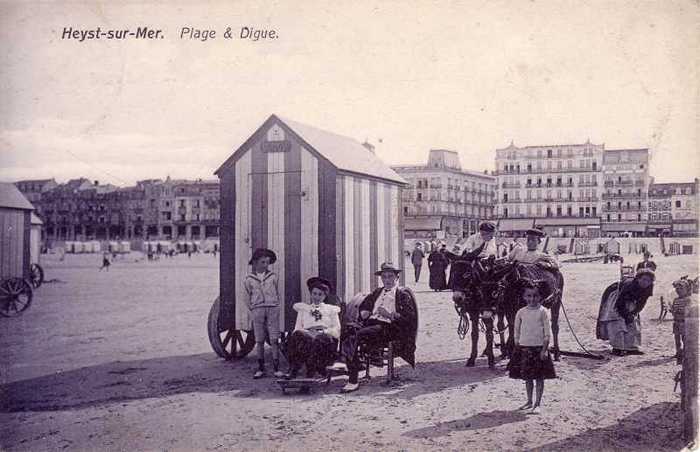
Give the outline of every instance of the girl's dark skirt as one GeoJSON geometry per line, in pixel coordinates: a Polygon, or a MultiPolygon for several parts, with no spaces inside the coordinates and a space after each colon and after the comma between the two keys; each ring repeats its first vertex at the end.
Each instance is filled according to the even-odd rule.
{"type": "Polygon", "coordinates": [[[513,355],[508,364],[509,378],[527,380],[552,379],[556,378],[553,362],[548,351],[545,360],[540,359],[541,346],[527,347],[529,346],[517,346],[513,355]]]}

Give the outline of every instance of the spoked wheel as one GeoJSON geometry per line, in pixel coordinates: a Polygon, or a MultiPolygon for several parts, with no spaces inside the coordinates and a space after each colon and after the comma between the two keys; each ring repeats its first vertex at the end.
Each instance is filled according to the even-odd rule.
{"type": "Polygon", "coordinates": [[[14,317],[18,316],[30,306],[33,298],[33,289],[31,283],[24,279],[16,277],[0,281],[0,315],[7,317],[14,317]]]}
{"type": "Polygon", "coordinates": [[[220,315],[220,299],[217,297],[210,310],[208,318],[208,336],[213,349],[217,355],[228,360],[236,360],[241,359],[253,350],[255,343],[255,339],[252,331],[228,329],[220,325],[219,319],[220,315]]]}
{"type": "Polygon", "coordinates": [[[39,288],[44,280],[44,273],[43,269],[40,265],[35,263],[31,265],[30,270],[30,277],[33,288],[39,288]]]}

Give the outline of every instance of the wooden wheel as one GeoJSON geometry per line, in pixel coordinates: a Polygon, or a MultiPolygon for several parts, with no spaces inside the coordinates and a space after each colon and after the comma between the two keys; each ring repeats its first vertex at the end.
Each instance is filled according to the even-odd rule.
{"type": "Polygon", "coordinates": [[[255,339],[252,331],[228,329],[220,325],[219,321],[220,311],[220,299],[217,297],[210,310],[208,318],[208,336],[213,349],[217,355],[228,360],[236,360],[241,359],[253,350],[255,343],[255,339]]]}
{"type": "Polygon", "coordinates": [[[40,265],[35,263],[31,265],[30,270],[30,276],[31,282],[33,287],[36,288],[40,287],[44,280],[44,273],[43,269],[40,265]]]}
{"type": "Polygon", "coordinates": [[[14,277],[0,282],[0,315],[7,317],[16,317],[26,310],[31,304],[33,297],[33,289],[30,283],[25,279],[14,277]]]}

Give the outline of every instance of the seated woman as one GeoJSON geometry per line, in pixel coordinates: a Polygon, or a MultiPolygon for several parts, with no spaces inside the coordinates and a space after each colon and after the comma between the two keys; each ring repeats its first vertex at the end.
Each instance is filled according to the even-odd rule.
{"type": "Polygon", "coordinates": [[[597,323],[596,338],[604,340],[608,340],[612,347],[612,354],[619,356],[630,354],[644,354],[639,349],[641,342],[641,323],[639,315],[653,291],[653,285],[655,277],[654,272],[649,269],[640,269],[633,278],[627,278],[618,283],[614,283],[605,290],[602,299],[597,323]]]}
{"type": "Polygon", "coordinates": [[[288,341],[287,350],[290,367],[289,378],[296,378],[302,366],[306,364],[307,378],[312,378],[317,372],[324,373],[327,365],[332,364],[337,354],[340,326],[339,317],[340,307],[328,303],[331,290],[331,284],[328,280],[318,277],[313,277],[306,281],[310,294],[310,303],[294,303],[293,308],[297,313],[295,329],[288,341]]]}

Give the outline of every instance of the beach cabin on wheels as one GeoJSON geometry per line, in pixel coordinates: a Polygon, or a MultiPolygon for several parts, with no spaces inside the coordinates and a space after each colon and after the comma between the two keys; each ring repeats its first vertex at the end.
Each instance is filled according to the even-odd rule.
{"type": "Polygon", "coordinates": [[[406,182],[375,155],[371,147],[346,137],[273,115],[214,172],[220,179],[220,297],[212,308],[209,321],[210,340],[215,351],[225,358],[239,358],[246,355],[254,346],[249,316],[244,300],[243,279],[250,270],[249,261],[254,249],[263,247],[274,250],[278,261],[270,267],[279,275],[279,291],[284,304],[281,310],[280,332],[293,332],[296,317],[291,305],[309,298],[306,279],[317,274],[331,281],[338,297],[347,301],[357,292],[368,292],[378,286],[380,279],[373,275],[382,262],[390,261],[403,269],[403,213],[401,195],[406,182]]]}
{"type": "Polygon", "coordinates": [[[12,317],[20,314],[30,306],[33,296],[33,288],[31,282],[31,216],[34,208],[13,183],[0,183],[0,316],[12,317]]]}

